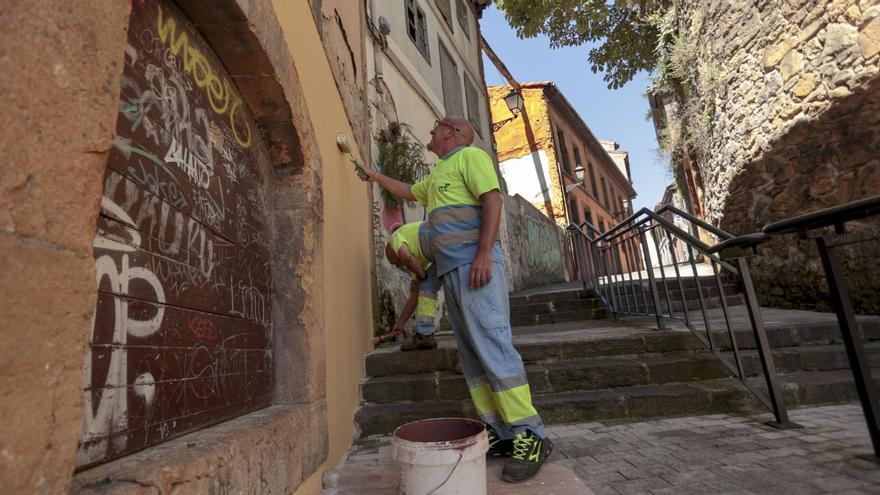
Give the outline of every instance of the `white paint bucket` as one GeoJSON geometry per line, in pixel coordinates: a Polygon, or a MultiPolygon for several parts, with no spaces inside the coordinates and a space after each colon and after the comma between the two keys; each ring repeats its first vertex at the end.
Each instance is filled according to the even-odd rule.
{"type": "Polygon", "coordinates": [[[485,454],[488,450],[488,435],[482,422],[468,419],[456,418],[439,418],[405,424],[394,431],[392,441],[392,457],[397,461],[399,468],[399,493],[403,495],[486,495],[487,487],[485,454]]]}

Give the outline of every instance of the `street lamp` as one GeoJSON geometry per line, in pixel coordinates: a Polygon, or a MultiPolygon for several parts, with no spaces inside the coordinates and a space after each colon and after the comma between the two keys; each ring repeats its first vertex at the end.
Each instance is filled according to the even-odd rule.
{"type": "Polygon", "coordinates": [[[496,132],[507,123],[517,118],[522,109],[524,104],[522,94],[514,88],[504,97],[504,100],[513,116],[492,124],[492,131],[496,132]]]}

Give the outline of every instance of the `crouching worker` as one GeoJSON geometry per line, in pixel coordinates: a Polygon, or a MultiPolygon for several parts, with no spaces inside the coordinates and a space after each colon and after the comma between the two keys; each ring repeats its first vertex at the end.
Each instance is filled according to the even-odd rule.
{"type": "Polygon", "coordinates": [[[408,269],[412,275],[409,298],[390,332],[395,335],[403,332],[403,325],[416,313],[416,332],[409,341],[401,345],[401,351],[430,350],[437,347],[435,336],[435,319],[440,282],[436,274],[436,270],[431,261],[425,257],[420,245],[419,232],[424,222],[412,222],[402,226],[393,232],[386,248],[386,257],[391,264],[408,269]]]}

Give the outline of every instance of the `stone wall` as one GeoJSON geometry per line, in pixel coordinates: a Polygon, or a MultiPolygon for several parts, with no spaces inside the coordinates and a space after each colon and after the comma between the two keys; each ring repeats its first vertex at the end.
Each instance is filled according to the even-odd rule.
{"type": "Polygon", "coordinates": [[[509,253],[508,263],[511,274],[510,291],[515,292],[523,289],[542,286],[569,280],[570,275],[567,243],[568,239],[565,230],[550,219],[522,196],[506,196],[504,201],[507,226],[507,242],[509,253]]]}
{"type": "MultiPolygon", "coordinates": [[[[790,0],[771,2],[684,1],[677,12],[677,27],[687,46],[679,46],[679,57],[689,57],[695,72],[689,83],[691,92],[681,107],[697,116],[689,121],[691,171],[698,186],[698,206],[708,220],[735,234],[753,232],[769,222],[880,193],[880,159],[875,151],[880,147],[880,67],[880,5],[874,0],[790,0]]],[[[770,243],[757,261],[756,283],[764,301],[777,305],[810,307],[821,302],[821,267],[807,243],[793,242],[793,238],[770,243]]],[[[880,276],[854,281],[861,290],[878,287],[880,276]]],[[[861,304],[864,310],[877,309],[870,289],[861,304]]],[[[869,243],[853,248],[863,256],[870,256],[869,243]]]]}
{"type": "Polygon", "coordinates": [[[37,1],[24,4],[5,4],[0,19],[0,99],[2,103],[0,145],[0,253],[0,299],[4,308],[0,315],[0,417],[0,484],[7,493],[63,493],[73,471],[77,439],[82,422],[83,365],[97,296],[92,245],[99,208],[105,166],[115,126],[129,7],[127,2],[72,1],[61,6],[53,1],[37,1]]]}
{"type": "MultiPolygon", "coordinates": [[[[63,493],[72,491],[111,493],[242,491],[291,492],[327,458],[328,439],[322,290],[322,235],[323,205],[322,161],[331,155],[317,147],[317,134],[330,143],[335,158],[334,133],[315,133],[285,34],[269,1],[176,2],[214,48],[247,105],[268,148],[272,201],[274,290],[272,319],[275,372],[272,407],[158,445],[128,457],[74,474],[76,442],[83,425],[84,366],[97,300],[96,272],[93,248],[107,163],[115,132],[125,56],[130,56],[126,41],[130,2],[95,3],[75,0],[62,5],[41,1],[5,6],[0,19],[0,81],[4,88],[0,153],[7,158],[0,166],[0,292],[6,310],[0,317],[0,360],[5,368],[0,379],[0,485],[9,493],[63,493]]],[[[357,305],[366,316],[369,306],[357,305]]],[[[363,329],[351,325],[352,334],[363,329]]]]}

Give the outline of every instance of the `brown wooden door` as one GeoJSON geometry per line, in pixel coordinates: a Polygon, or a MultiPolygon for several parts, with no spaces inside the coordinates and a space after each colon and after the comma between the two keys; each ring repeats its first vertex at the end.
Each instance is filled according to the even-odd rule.
{"type": "Polygon", "coordinates": [[[133,1],[114,144],[108,158],[101,209],[94,246],[98,297],[85,372],[85,418],[77,456],[77,468],[93,465],[191,431],[271,404],[271,331],[269,239],[266,210],[268,158],[254,122],[226,71],[203,38],[176,7],[167,1],[133,1]]]}

